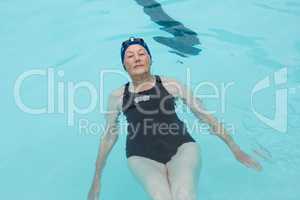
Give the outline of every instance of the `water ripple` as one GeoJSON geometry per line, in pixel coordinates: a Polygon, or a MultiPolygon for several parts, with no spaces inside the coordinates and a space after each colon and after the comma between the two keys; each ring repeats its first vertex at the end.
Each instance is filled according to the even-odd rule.
{"type": "Polygon", "coordinates": [[[300,10],[291,9],[283,8],[278,8],[264,4],[260,3],[255,3],[254,5],[261,8],[269,10],[272,10],[277,12],[289,14],[293,15],[300,16],[300,10]]]}

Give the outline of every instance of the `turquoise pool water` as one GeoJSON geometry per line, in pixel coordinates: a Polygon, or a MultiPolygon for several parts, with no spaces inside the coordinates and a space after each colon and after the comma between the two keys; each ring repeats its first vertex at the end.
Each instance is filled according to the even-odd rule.
{"type": "MultiPolygon", "coordinates": [[[[284,1],[258,0],[241,1],[233,0],[222,1],[176,0],[157,1],[162,7],[157,4],[143,6],[141,1],[70,0],[60,1],[12,1],[0,1],[0,14],[1,98],[0,181],[0,198],[34,200],[85,199],[92,179],[101,130],[105,122],[103,113],[109,92],[127,82],[128,77],[124,72],[120,63],[119,51],[121,42],[132,35],[144,37],[151,49],[153,57],[152,73],[165,76],[174,77],[191,86],[203,100],[206,107],[225,124],[241,147],[263,165],[263,171],[258,173],[243,166],[236,161],[226,146],[217,138],[206,133],[205,126],[195,129],[195,124],[199,124],[192,114],[178,103],[179,116],[188,123],[192,135],[202,146],[202,168],[199,185],[199,199],[208,200],[261,200],[265,199],[282,200],[295,200],[300,198],[299,185],[300,147],[300,41],[299,37],[300,3],[295,0],[284,1]]],[[[125,117],[121,116],[121,127],[119,140],[109,156],[102,181],[101,199],[113,200],[124,199],[148,199],[141,186],[137,184],[127,167],[124,149],[126,132],[123,125],[125,117]]]]}

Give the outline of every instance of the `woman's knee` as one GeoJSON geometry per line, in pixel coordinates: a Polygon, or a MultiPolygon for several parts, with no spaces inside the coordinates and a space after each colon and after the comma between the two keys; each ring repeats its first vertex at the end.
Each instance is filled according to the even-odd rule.
{"type": "Polygon", "coordinates": [[[151,197],[152,200],[172,200],[172,196],[171,196],[170,192],[159,190],[152,192],[151,197]]]}
{"type": "Polygon", "coordinates": [[[174,189],[176,190],[172,192],[172,200],[197,200],[196,190],[195,192],[194,190],[184,187],[180,187],[176,189],[174,189]]]}

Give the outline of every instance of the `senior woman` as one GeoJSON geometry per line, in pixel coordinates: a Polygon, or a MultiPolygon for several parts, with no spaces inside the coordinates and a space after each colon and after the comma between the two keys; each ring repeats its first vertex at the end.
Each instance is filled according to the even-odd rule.
{"type": "Polygon", "coordinates": [[[200,146],[189,133],[185,125],[178,117],[175,111],[175,100],[180,99],[187,105],[196,117],[209,125],[212,133],[224,141],[233,153],[236,159],[246,166],[257,170],[261,170],[260,164],[243,152],[219,122],[203,108],[200,101],[193,95],[192,91],[180,82],[172,78],[151,74],[152,57],[149,48],[142,38],[136,38],[132,37],[122,43],[121,52],[121,60],[124,68],[130,77],[131,81],[112,92],[109,97],[109,111],[106,117],[106,129],[100,142],[96,163],[96,168],[92,184],[88,196],[88,200],[99,200],[100,180],[107,157],[117,140],[118,136],[118,117],[122,111],[128,122],[126,144],[126,154],[128,167],[134,176],[152,200],[197,200],[198,193],[197,189],[201,161],[200,146]]]}

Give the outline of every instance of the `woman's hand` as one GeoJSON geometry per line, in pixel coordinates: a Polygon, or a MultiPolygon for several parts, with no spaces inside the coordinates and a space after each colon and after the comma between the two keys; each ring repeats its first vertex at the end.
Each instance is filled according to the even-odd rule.
{"type": "Polygon", "coordinates": [[[243,150],[237,149],[239,150],[234,150],[233,152],[235,156],[235,158],[247,167],[255,169],[255,170],[260,171],[262,170],[262,166],[256,161],[249,156],[249,155],[242,151],[243,150]]]}
{"type": "Polygon", "coordinates": [[[88,200],[99,200],[100,184],[100,180],[99,176],[95,175],[93,181],[92,185],[88,194],[88,200]]]}

